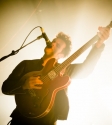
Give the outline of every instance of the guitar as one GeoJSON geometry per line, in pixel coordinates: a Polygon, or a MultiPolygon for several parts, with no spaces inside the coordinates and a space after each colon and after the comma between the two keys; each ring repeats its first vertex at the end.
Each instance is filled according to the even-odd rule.
{"type": "MultiPolygon", "coordinates": [[[[61,64],[55,67],[54,68],[55,60],[54,58],[53,58],[47,62],[47,63],[44,68],[40,71],[36,71],[30,72],[24,75],[19,81],[24,83],[27,78],[31,76],[40,76],[40,78],[43,82],[44,83],[42,89],[36,90],[38,89],[31,89],[27,90],[26,94],[17,94],[15,95],[15,99],[19,112],[23,115],[28,118],[41,118],[48,114],[49,112],[52,108],[54,103],[55,97],[57,92],[69,86],[70,82],[70,78],[67,76],[62,76],[61,77],[60,72],[73,62],[76,58],[80,55],[95,42],[99,39],[98,35],[95,35],[94,37],[85,44],[78,50],[74,53],[67,59],[61,64]]],[[[112,20],[109,25],[106,27],[112,27],[112,20]]]]}

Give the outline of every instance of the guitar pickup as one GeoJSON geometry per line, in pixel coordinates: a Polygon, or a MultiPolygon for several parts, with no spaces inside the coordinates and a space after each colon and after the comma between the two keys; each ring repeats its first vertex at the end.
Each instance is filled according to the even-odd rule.
{"type": "Polygon", "coordinates": [[[57,75],[55,71],[53,70],[52,70],[48,73],[48,77],[52,80],[57,77],[57,75]]]}

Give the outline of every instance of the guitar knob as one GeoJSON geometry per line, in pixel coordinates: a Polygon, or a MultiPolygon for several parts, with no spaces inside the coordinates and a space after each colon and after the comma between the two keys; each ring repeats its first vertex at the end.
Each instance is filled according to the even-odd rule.
{"type": "Polygon", "coordinates": [[[34,113],[30,112],[27,114],[32,115],[36,115],[34,113]]]}
{"type": "Polygon", "coordinates": [[[38,104],[36,104],[35,103],[34,108],[37,108],[38,106],[38,104]]]}
{"type": "Polygon", "coordinates": [[[37,98],[38,99],[40,99],[39,95],[37,98]]]}
{"type": "Polygon", "coordinates": [[[28,114],[31,115],[33,113],[29,112],[28,114]]]}

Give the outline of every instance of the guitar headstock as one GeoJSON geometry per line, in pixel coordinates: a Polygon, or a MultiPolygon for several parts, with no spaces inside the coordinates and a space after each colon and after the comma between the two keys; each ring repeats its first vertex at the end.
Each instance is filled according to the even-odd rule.
{"type": "Polygon", "coordinates": [[[112,28],[112,20],[109,25],[106,27],[112,28]]]}

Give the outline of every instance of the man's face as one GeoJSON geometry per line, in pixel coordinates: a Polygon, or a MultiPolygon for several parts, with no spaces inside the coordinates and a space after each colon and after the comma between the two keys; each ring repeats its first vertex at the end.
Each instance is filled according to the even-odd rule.
{"type": "Polygon", "coordinates": [[[57,39],[54,39],[52,43],[52,47],[51,48],[47,48],[47,46],[44,51],[45,51],[45,55],[49,57],[52,57],[53,59],[53,57],[57,59],[58,58],[62,58],[59,56],[64,54],[61,53],[66,46],[65,42],[61,39],[59,38],[55,38],[57,39]]]}

